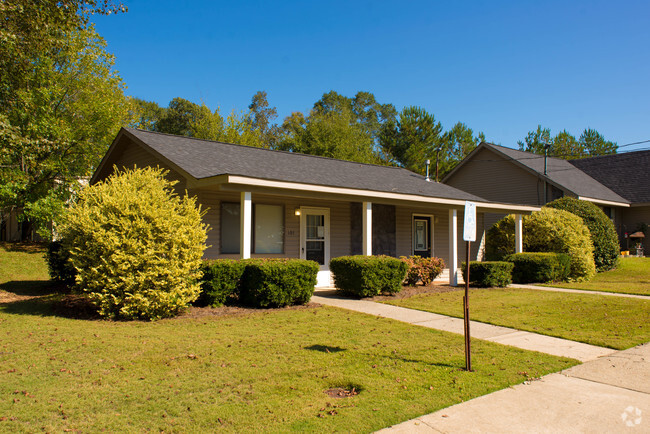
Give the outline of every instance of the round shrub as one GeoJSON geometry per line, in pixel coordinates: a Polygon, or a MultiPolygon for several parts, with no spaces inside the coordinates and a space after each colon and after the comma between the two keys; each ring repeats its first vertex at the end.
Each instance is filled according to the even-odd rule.
{"type": "Polygon", "coordinates": [[[178,196],[172,189],[175,182],[165,179],[166,172],[160,169],[147,168],[117,171],[106,180],[82,190],[77,202],[66,215],[61,226],[63,246],[69,251],[70,260],[76,271],[76,287],[88,294],[102,316],[125,319],[156,319],[176,315],[198,296],[201,260],[205,245],[207,226],[201,222],[202,213],[194,198],[178,196]]]}
{"type": "MultiPolygon", "coordinates": [[[[589,231],[580,217],[566,211],[544,207],[541,211],[535,212],[528,216],[524,216],[523,225],[523,243],[524,251],[533,252],[546,252],[565,253],[569,255],[571,260],[569,280],[581,280],[590,279],[595,273],[595,267],[593,257],[593,246],[589,231]]],[[[505,217],[488,231],[486,243],[486,253],[490,252],[489,260],[501,260],[507,255],[514,253],[514,216],[510,215],[505,217]]]]}
{"type": "Polygon", "coordinates": [[[414,286],[419,282],[421,282],[423,286],[427,286],[437,278],[442,272],[445,265],[443,259],[434,257],[428,258],[421,257],[417,255],[413,255],[408,257],[402,256],[399,258],[408,266],[406,277],[404,283],[410,286],[414,286]]]}
{"type": "Polygon", "coordinates": [[[372,297],[381,293],[394,294],[400,292],[408,269],[407,264],[399,259],[386,256],[373,256],[357,255],[355,256],[345,256],[334,258],[330,261],[330,269],[334,276],[335,285],[338,290],[351,295],[361,297],[372,297]]]}
{"type": "Polygon", "coordinates": [[[617,264],[619,251],[619,242],[615,227],[613,223],[600,208],[591,202],[585,201],[570,197],[566,197],[555,200],[545,206],[558,209],[570,212],[580,217],[589,230],[594,248],[594,260],[597,271],[606,271],[615,268],[617,264]]]}

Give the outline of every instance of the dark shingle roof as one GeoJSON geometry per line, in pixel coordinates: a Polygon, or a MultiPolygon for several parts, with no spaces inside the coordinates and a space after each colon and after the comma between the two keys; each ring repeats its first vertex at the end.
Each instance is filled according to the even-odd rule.
{"type": "Polygon", "coordinates": [[[365,164],[302,154],[264,149],[152,132],[129,128],[123,129],[195,178],[200,179],[226,174],[273,180],[375,191],[417,195],[436,198],[489,202],[489,201],[441,183],[426,182],[424,177],[402,168],[365,164]]]}
{"type": "MultiPolygon", "coordinates": [[[[548,157],[547,162],[547,178],[553,182],[572,192],[578,196],[608,201],[627,203],[629,201],[566,160],[552,157],[548,157]]],[[[533,171],[543,176],[544,172],[544,156],[500,146],[485,143],[485,145],[504,155],[508,158],[516,161],[533,171]]]]}
{"type": "Polygon", "coordinates": [[[626,199],[633,203],[645,203],[650,202],[650,150],[636,151],[604,156],[594,157],[570,161],[570,163],[626,199]]]}

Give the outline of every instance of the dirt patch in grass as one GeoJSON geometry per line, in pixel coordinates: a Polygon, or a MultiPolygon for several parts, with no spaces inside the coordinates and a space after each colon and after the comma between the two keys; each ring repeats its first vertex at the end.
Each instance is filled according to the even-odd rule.
{"type": "Polygon", "coordinates": [[[192,306],[184,313],[176,318],[199,318],[212,317],[235,316],[243,316],[256,313],[275,312],[282,310],[298,310],[313,309],[322,305],[315,303],[308,303],[304,305],[289,306],[281,308],[271,308],[265,309],[234,306],[210,307],[198,307],[192,306]]]}
{"type": "Polygon", "coordinates": [[[349,388],[351,389],[340,387],[336,387],[325,390],[325,392],[329,397],[334,398],[346,398],[358,395],[360,391],[355,387],[349,388]]]}

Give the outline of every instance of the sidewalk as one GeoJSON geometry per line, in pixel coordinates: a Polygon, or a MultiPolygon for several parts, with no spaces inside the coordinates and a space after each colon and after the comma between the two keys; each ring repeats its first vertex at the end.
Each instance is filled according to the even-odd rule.
{"type": "MultiPolygon", "coordinates": [[[[509,328],[471,321],[470,330],[472,338],[487,340],[528,350],[538,351],[558,356],[573,358],[583,362],[596,359],[614,352],[615,350],[572,341],[509,328]]],[[[415,325],[460,334],[464,333],[463,319],[457,318],[369,301],[351,299],[342,297],[336,294],[334,289],[317,289],[311,301],[322,304],[393,319],[415,325]]]]}
{"type": "Polygon", "coordinates": [[[582,294],[589,295],[599,295],[619,297],[626,298],[632,298],[646,300],[650,300],[650,296],[630,294],[620,293],[601,291],[583,290],[562,288],[552,287],[548,287],[536,285],[524,284],[510,284],[509,287],[515,288],[519,288],[539,290],[547,291],[582,294]]]}
{"type": "MultiPolygon", "coordinates": [[[[619,352],[610,349],[472,321],[471,326],[472,337],[550,354],[574,358],[586,363],[573,367],[562,372],[548,375],[538,380],[505,389],[378,431],[382,433],[550,433],[601,432],[650,432],[650,343],[619,352]]],[[[311,301],[406,322],[415,325],[463,334],[463,320],[436,314],[368,301],[349,299],[338,296],[333,289],[317,290],[311,301]]]]}
{"type": "Polygon", "coordinates": [[[579,365],[559,373],[551,374],[529,384],[522,384],[487,395],[378,431],[385,434],[394,433],[511,433],[532,432],[537,433],[650,432],[650,342],[606,357],[579,365]]]}

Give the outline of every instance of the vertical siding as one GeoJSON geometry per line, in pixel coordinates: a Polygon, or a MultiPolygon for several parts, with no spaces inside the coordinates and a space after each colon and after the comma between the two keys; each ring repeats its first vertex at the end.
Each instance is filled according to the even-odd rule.
{"type": "Polygon", "coordinates": [[[543,203],[543,185],[535,175],[517,166],[511,161],[487,149],[482,149],[475,156],[448,179],[446,184],[492,201],[535,205],[543,203]]]}

